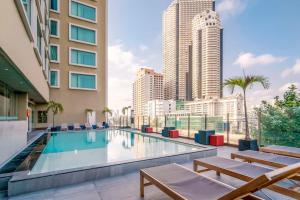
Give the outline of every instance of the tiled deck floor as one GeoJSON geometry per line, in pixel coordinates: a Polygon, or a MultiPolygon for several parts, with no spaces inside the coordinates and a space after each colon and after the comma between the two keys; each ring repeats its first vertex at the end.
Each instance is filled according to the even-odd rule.
{"type": "MultiPolygon", "coordinates": [[[[99,180],[76,185],[53,189],[37,192],[18,196],[8,199],[13,200],[139,200],[143,199],[139,197],[139,173],[135,172],[127,175],[99,180]]],[[[154,186],[150,186],[145,188],[145,200],[169,200],[170,198],[163,193],[154,186]]],[[[214,172],[206,172],[205,175],[212,177],[226,183],[237,187],[243,183],[243,182],[236,180],[222,174],[221,177],[217,177],[214,172]]],[[[256,194],[266,199],[281,200],[289,199],[282,196],[269,191],[263,191],[256,194]]],[[[229,158],[231,152],[237,151],[235,148],[227,147],[219,147],[218,150],[218,155],[229,158]]],[[[190,162],[183,165],[191,169],[192,169],[192,162],[190,162]]],[[[2,196],[3,199],[7,199],[6,198],[2,196]]],[[[0,198],[1,200],[1,193],[0,198]]]]}

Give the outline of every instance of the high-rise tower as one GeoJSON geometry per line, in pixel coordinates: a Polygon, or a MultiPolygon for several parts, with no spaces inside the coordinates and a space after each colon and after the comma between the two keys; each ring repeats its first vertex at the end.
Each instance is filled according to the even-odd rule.
{"type": "Polygon", "coordinates": [[[167,99],[184,100],[189,99],[189,81],[191,78],[189,71],[191,63],[189,59],[190,51],[190,43],[192,39],[192,21],[195,16],[206,10],[214,10],[214,0],[174,0],[171,4],[165,11],[163,15],[163,50],[164,80],[164,84],[165,98],[167,99]]]}
{"type": "Polygon", "coordinates": [[[143,112],[144,106],[146,106],[147,102],[151,100],[159,100],[163,99],[163,86],[162,88],[163,80],[163,75],[154,71],[153,69],[146,68],[142,68],[137,71],[135,80],[133,84],[133,103],[134,111],[136,116],[141,116],[143,112]]]}
{"type": "Polygon", "coordinates": [[[193,99],[203,99],[218,98],[222,97],[222,83],[223,65],[222,61],[223,55],[223,43],[222,45],[223,31],[221,25],[220,19],[217,13],[211,10],[207,10],[196,16],[193,20],[192,27],[193,25],[192,34],[192,95],[193,99]]]}

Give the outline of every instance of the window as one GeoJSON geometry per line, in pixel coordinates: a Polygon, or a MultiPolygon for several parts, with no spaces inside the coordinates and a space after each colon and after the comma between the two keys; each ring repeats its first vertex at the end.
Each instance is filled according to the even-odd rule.
{"type": "Polygon", "coordinates": [[[59,88],[59,78],[60,80],[59,74],[59,70],[50,70],[50,86],[55,88],[59,88]]]}
{"type": "Polygon", "coordinates": [[[59,6],[60,0],[50,0],[50,10],[57,12],[59,12],[59,8],[60,10],[59,6]]]}
{"type": "Polygon", "coordinates": [[[38,123],[47,123],[47,111],[38,111],[38,123]]]}
{"type": "Polygon", "coordinates": [[[0,83],[0,121],[3,120],[16,120],[18,119],[17,114],[17,110],[18,106],[17,101],[17,96],[15,92],[5,84],[1,82],[0,83]]]}
{"type": "Polygon", "coordinates": [[[71,48],[70,49],[70,64],[74,65],[78,65],[90,67],[96,67],[96,52],[93,52],[79,49],[71,48]]]}
{"type": "Polygon", "coordinates": [[[26,16],[29,23],[30,25],[31,23],[31,0],[21,0],[25,11],[26,12],[26,16]]]}
{"type": "Polygon", "coordinates": [[[96,30],[91,29],[76,25],[70,24],[69,30],[70,32],[69,38],[71,41],[84,42],[82,43],[92,44],[96,44],[96,30]]]}
{"type": "Polygon", "coordinates": [[[59,45],[51,44],[50,45],[50,61],[55,63],[59,63],[59,45]]]}
{"type": "Polygon", "coordinates": [[[37,42],[36,40],[37,44],[37,47],[41,56],[42,53],[42,34],[39,21],[37,17],[37,42]]]}
{"type": "Polygon", "coordinates": [[[95,90],[97,89],[96,84],[96,75],[92,74],[84,74],[80,73],[70,72],[69,79],[69,87],[72,89],[82,89],[91,90],[95,90]]]}
{"type": "Polygon", "coordinates": [[[59,22],[58,20],[50,19],[50,35],[54,37],[59,37],[60,31],[59,26],[59,22]]]}
{"type": "Polygon", "coordinates": [[[70,2],[70,16],[78,18],[89,21],[96,22],[96,8],[92,6],[76,1],[72,0],[70,2]]]}

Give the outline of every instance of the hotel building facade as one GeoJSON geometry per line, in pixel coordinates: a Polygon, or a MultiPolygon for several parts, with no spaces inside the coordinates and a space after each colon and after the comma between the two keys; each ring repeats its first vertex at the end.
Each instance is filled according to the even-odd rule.
{"type": "Polygon", "coordinates": [[[64,112],[58,115],[56,121],[59,123],[69,123],[76,122],[80,123],[87,122],[93,123],[106,120],[102,112],[106,104],[107,71],[106,66],[106,59],[107,55],[106,48],[106,28],[107,24],[106,15],[106,11],[107,7],[106,0],[50,0],[50,17],[49,21],[50,27],[50,42],[49,46],[50,52],[50,100],[63,104],[64,108],[64,112]]]}
{"type": "Polygon", "coordinates": [[[214,0],[174,0],[171,4],[163,13],[163,66],[165,99],[167,100],[171,99],[176,100],[191,100],[192,96],[191,87],[191,73],[190,73],[192,66],[191,56],[192,26],[192,22],[195,16],[206,10],[214,10],[215,4],[214,0]]]}
{"type": "Polygon", "coordinates": [[[154,71],[153,69],[145,68],[141,68],[137,71],[135,80],[133,84],[133,107],[135,116],[141,116],[143,115],[143,111],[148,101],[155,100],[161,100],[164,98],[163,93],[163,75],[154,71]]]}
{"type": "Polygon", "coordinates": [[[2,0],[0,8],[0,22],[1,26],[0,37],[0,164],[27,144],[27,132],[33,128],[45,128],[52,122],[51,111],[47,115],[46,108],[47,103],[51,100],[62,103],[65,111],[57,116],[56,125],[63,123],[85,123],[87,119],[86,109],[94,111],[97,121],[104,121],[104,116],[101,112],[106,104],[106,24],[106,13],[107,7],[106,0],[2,0]]]}

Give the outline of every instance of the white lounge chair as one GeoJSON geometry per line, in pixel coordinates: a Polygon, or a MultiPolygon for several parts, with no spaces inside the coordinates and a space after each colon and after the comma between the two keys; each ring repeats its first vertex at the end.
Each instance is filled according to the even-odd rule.
{"type": "Polygon", "coordinates": [[[92,128],[92,127],[89,123],[85,123],[85,126],[87,130],[91,130],[92,128]]]}
{"type": "Polygon", "coordinates": [[[67,131],[68,129],[67,123],[66,125],[65,123],[61,125],[61,131],[67,131]]]}
{"type": "Polygon", "coordinates": [[[81,130],[81,128],[79,124],[77,123],[75,123],[74,126],[74,130],[81,130]]]}

